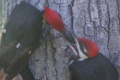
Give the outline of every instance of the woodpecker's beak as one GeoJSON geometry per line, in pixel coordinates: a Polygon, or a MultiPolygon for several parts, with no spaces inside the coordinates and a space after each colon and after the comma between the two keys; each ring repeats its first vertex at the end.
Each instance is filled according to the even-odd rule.
{"type": "Polygon", "coordinates": [[[60,32],[63,36],[63,38],[64,38],[69,42],[67,43],[71,43],[75,44],[75,42],[74,37],[75,39],[74,34],[71,34],[73,33],[67,30],[69,29],[65,29],[60,32]]]}
{"type": "Polygon", "coordinates": [[[80,47],[76,36],[73,36],[74,42],[74,43],[69,42],[69,45],[73,52],[74,53],[70,53],[75,56],[79,56],[80,52],[80,47]]]}
{"type": "Polygon", "coordinates": [[[68,52],[72,58],[78,59],[82,61],[89,57],[84,54],[84,52],[81,50],[80,44],[76,35],[74,34],[74,32],[70,32],[71,31],[65,30],[65,32],[64,33],[62,32],[63,36],[67,40],[68,44],[69,44],[70,48],[71,49],[70,52],[68,52]],[[73,50],[71,51],[71,50],[73,50]]]}
{"type": "Polygon", "coordinates": [[[45,5],[45,10],[44,15],[47,21],[51,26],[53,28],[60,32],[62,35],[63,33],[63,36],[68,42],[71,48],[74,52],[75,55],[79,55],[80,51],[79,43],[78,42],[77,38],[74,33],[72,29],[72,31],[68,31],[64,24],[64,23],[61,18],[59,14],[53,10],[46,6],[45,5]]]}
{"type": "Polygon", "coordinates": [[[69,31],[66,29],[62,31],[61,30],[61,34],[63,34],[63,39],[64,37],[67,41],[69,45],[73,52],[69,53],[72,54],[74,56],[78,56],[80,53],[80,47],[79,43],[77,39],[77,37],[74,33],[73,31],[69,31]]]}

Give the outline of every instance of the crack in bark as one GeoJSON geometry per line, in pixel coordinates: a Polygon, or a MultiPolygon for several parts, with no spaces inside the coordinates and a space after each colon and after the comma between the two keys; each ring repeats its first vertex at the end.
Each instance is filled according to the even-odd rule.
{"type": "Polygon", "coordinates": [[[93,36],[91,36],[86,34],[86,24],[87,26],[86,22],[86,18],[84,14],[84,18],[85,22],[84,20],[85,24],[83,27],[83,30],[84,36],[91,37],[93,36]]]}
{"type": "Polygon", "coordinates": [[[56,68],[55,67],[56,76],[56,80],[60,80],[58,78],[58,72],[56,68]]]}
{"type": "Polygon", "coordinates": [[[44,69],[46,78],[46,80],[48,80],[47,69],[47,63],[48,51],[47,53],[48,45],[46,40],[45,45],[45,55],[46,53],[45,58],[45,65],[44,69]]]}
{"type": "Polygon", "coordinates": [[[120,8],[119,1],[117,0],[116,1],[118,9],[118,13],[120,16],[120,8]]]}
{"type": "Polygon", "coordinates": [[[50,1],[46,0],[46,2],[45,2],[48,7],[49,7],[49,2],[50,1]]]}
{"type": "Polygon", "coordinates": [[[71,27],[73,31],[73,25],[74,21],[73,14],[73,10],[72,9],[73,5],[70,5],[68,6],[71,17],[71,27]]]}
{"type": "Polygon", "coordinates": [[[69,4],[71,18],[71,27],[73,31],[74,20],[73,15],[73,10],[72,9],[74,5],[75,1],[76,0],[72,0],[70,6],[69,4]]]}
{"type": "Polygon", "coordinates": [[[35,4],[37,7],[38,5],[39,4],[41,0],[38,0],[35,4]]]}
{"type": "Polygon", "coordinates": [[[88,12],[90,19],[90,21],[92,21],[91,14],[91,10],[90,9],[91,5],[90,7],[91,1],[92,0],[88,0],[88,12]]]}
{"type": "MultiPolygon", "coordinates": [[[[45,52],[46,56],[45,61],[45,66],[44,70],[45,72],[46,80],[49,80],[49,78],[47,74],[48,74],[47,71],[48,65],[47,67],[48,62],[47,64],[48,54],[47,50],[48,51],[49,51],[48,48],[49,46],[51,48],[52,54],[51,52],[53,64],[54,68],[56,66],[56,62],[57,62],[55,57],[56,49],[54,46],[53,39],[52,35],[50,33],[45,43],[45,52]],[[50,43],[50,44],[49,45],[49,43],[50,43]]],[[[58,73],[57,68],[55,68],[56,76],[56,80],[58,80],[58,73]]]]}
{"type": "MultiPolygon", "coordinates": [[[[108,53],[110,54],[109,47],[110,37],[110,25],[111,21],[110,18],[109,5],[107,2],[107,0],[105,0],[106,6],[107,4],[107,8],[108,20],[108,38],[107,45],[108,53]]],[[[109,54],[109,59],[110,57],[110,56],[109,54]]]]}
{"type": "Polygon", "coordinates": [[[97,33],[96,30],[97,30],[96,23],[95,21],[91,21],[93,22],[93,26],[94,30],[93,29],[94,33],[94,38],[93,36],[94,40],[96,40],[95,37],[97,33]]]}
{"type": "Polygon", "coordinates": [[[120,1],[116,0],[118,9],[118,14],[119,26],[119,34],[120,32],[120,7],[119,2],[120,1]]]}
{"type": "Polygon", "coordinates": [[[84,36],[87,36],[85,30],[86,22],[86,18],[84,14],[84,19],[85,25],[83,26],[83,30],[84,36]]]}
{"type": "MultiPolygon", "coordinates": [[[[86,34],[86,28],[87,24],[86,21],[87,23],[86,18],[84,14],[83,18],[84,16],[84,21],[83,32],[84,36],[89,37],[91,38],[92,36],[86,34]]],[[[91,4],[91,0],[88,0],[88,7],[87,7],[89,18],[90,22],[89,23],[93,22],[91,16],[91,10],[90,9],[91,5],[89,4],[91,4]]]]}
{"type": "Polygon", "coordinates": [[[43,80],[44,76],[43,74],[42,77],[39,79],[36,80],[43,80]]]}
{"type": "Polygon", "coordinates": [[[100,7],[100,0],[96,0],[96,2],[98,10],[98,15],[100,26],[101,28],[101,21],[102,23],[101,15],[102,15],[100,7]]]}
{"type": "MultiPolygon", "coordinates": [[[[60,10],[60,7],[62,3],[56,3],[54,0],[53,3],[58,5],[59,7],[59,12],[60,12],[61,8],[60,10]]],[[[60,15],[59,15],[60,17],[62,16],[60,15]]],[[[57,13],[59,14],[61,14],[59,13],[57,13]]]]}
{"type": "MultiPolygon", "coordinates": [[[[56,49],[54,46],[54,44],[52,40],[53,40],[52,38],[51,43],[51,47],[53,51],[52,55],[54,64],[55,67],[56,65],[56,61],[57,62],[55,57],[56,49]]],[[[58,80],[58,76],[57,78],[58,75],[58,72],[56,67],[55,68],[56,76],[56,80],[58,80]]]]}

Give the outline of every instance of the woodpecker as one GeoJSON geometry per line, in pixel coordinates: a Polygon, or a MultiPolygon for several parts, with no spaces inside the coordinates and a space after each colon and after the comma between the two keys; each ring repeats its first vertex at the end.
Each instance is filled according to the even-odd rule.
{"type": "MultiPolygon", "coordinates": [[[[44,11],[44,16],[46,20],[48,23],[49,25],[50,23],[51,27],[58,31],[62,34],[63,34],[63,37],[69,42],[70,42],[74,41],[75,38],[73,38],[73,35],[76,36],[70,32],[65,26],[64,23],[61,18],[59,14],[53,10],[46,6],[43,8],[45,8],[44,11]]],[[[75,42],[73,42],[73,43],[74,43],[75,42]]]]}
{"type": "Polygon", "coordinates": [[[119,80],[119,75],[117,70],[113,64],[103,55],[99,52],[99,49],[97,45],[91,40],[84,38],[77,38],[74,33],[75,32],[71,32],[66,29],[61,18],[60,17],[55,11],[47,7],[45,7],[45,11],[44,15],[47,21],[51,26],[53,28],[60,32],[62,34],[69,44],[70,48],[70,53],[69,51],[70,56],[69,61],[69,68],[71,77],[69,78],[72,80],[119,80]],[[54,16],[55,14],[55,18],[54,16]]]}
{"type": "Polygon", "coordinates": [[[1,43],[0,54],[0,67],[4,68],[5,74],[6,72],[5,80],[11,80],[18,74],[20,74],[22,76],[23,80],[35,80],[29,68],[28,61],[35,50],[39,47],[39,43],[42,35],[43,25],[43,12],[39,10],[32,5],[24,1],[23,1],[19,4],[17,4],[13,10],[8,18],[8,19],[3,30],[1,43]]]}
{"type": "MultiPolygon", "coordinates": [[[[119,75],[117,70],[113,64],[103,55],[99,52],[99,49],[97,45],[92,41],[88,39],[82,38],[78,38],[79,48],[80,49],[76,49],[80,51],[73,51],[72,49],[73,53],[70,52],[71,56],[69,60],[69,68],[71,76],[71,80],[119,80],[119,75]]],[[[75,46],[74,48],[76,48],[75,46]]]]}

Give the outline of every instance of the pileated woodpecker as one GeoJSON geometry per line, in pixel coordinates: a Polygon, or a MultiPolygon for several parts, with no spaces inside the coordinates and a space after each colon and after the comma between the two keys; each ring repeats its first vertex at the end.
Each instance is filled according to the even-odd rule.
{"type": "Polygon", "coordinates": [[[62,34],[69,44],[71,51],[70,51],[69,68],[71,76],[71,80],[119,80],[119,75],[117,70],[111,62],[104,56],[99,52],[99,49],[97,45],[92,41],[88,39],[82,38],[77,38],[74,33],[73,33],[69,31],[65,28],[63,23],[61,19],[60,18],[60,17],[55,11],[50,9],[51,8],[45,7],[45,13],[44,15],[47,21],[51,26],[52,27],[58,31],[62,34]]]}
{"type": "Polygon", "coordinates": [[[23,1],[19,4],[17,4],[8,18],[8,19],[4,28],[2,36],[2,42],[0,50],[0,66],[5,69],[4,70],[6,74],[5,80],[11,80],[18,74],[20,74],[22,76],[23,80],[35,80],[30,70],[28,65],[28,61],[31,56],[34,52],[39,46],[39,42],[41,38],[42,30],[43,22],[42,24],[43,16],[43,12],[40,11],[36,8],[30,4],[24,1],[23,1]]]}

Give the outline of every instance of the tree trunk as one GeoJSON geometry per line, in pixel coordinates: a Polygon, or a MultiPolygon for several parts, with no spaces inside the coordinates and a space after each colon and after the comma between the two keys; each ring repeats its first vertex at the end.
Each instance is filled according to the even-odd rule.
{"type": "MultiPolygon", "coordinates": [[[[79,37],[83,37],[91,39],[95,42],[97,43],[100,48],[100,52],[104,54],[106,57],[110,59],[113,64],[115,64],[119,71],[120,73],[120,0],[25,0],[29,3],[30,3],[38,8],[38,9],[43,10],[44,7],[42,6],[47,5],[54,10],[58,12],[61,16],[67,28],[72,29],[74,29],[75,34],[79,37]]],[[[51,33],[47,39],[43,41],[39,48],[37,49],[35,53],[30,60],[29,63],[31,70],[32,71],[34,75],[36,80],[70,80],[69,77],[70,77],[68,67],[68,58],[66,57],[66,53],[64,52],[64,48],[65,48],[67,44],[65,40],[62,38],[61,37],[58,32],[52,29],[51,28],[51,33]]],[[[7,19],[7,18],[17,3],[18,5],[21,0],[3,0],[4,18],[5,22],[7,19]]],[[[19,76],[17,79],[17,80],[21,80],[19,76]]]]}

